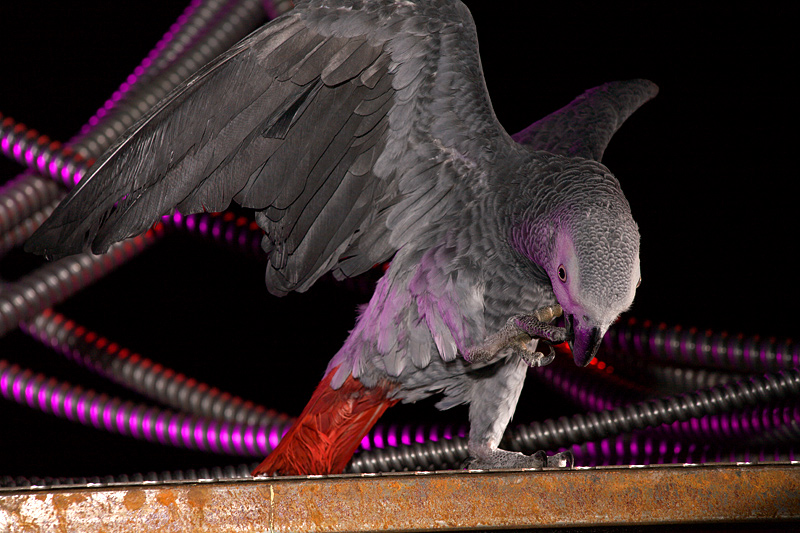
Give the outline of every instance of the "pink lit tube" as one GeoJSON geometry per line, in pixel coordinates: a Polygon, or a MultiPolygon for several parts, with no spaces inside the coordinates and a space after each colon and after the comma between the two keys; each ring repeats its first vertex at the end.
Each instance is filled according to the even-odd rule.
{"type": "Polygon", "coordinates": [[[107,431],[179,447],[250,457],[263,457],[272,450],[270,433],[284,434],[288,427],[287,423],[270,426],[251,426],[217,421],[202,417],[191,416],[118,399],[38,374],[0,360],[0,392],[5,398],[54,415],[107,431]]]}

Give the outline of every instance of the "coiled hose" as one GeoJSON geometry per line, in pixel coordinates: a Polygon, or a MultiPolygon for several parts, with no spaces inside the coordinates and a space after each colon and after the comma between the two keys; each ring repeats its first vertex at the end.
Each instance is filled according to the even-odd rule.
{"type": "Polygon", "coordinates": [[[243,37],[263,23],[266,17],[261,0],[209,0],[207,9],[198,11],[200,16],[187,18],[187,22],[192,21],[185,34],[195,30],[197,35],[175,44],[181,49],[168,50],[168,54],[159,54],[161,60],[153,63],[152,76],[145,77],[141,83],[114,107],[115,112],[106,115],[100,123],[72,141],[75,152],[86,156],[99,156],[125,131],[175,87],[205,64],[229,48],[243,37]]]}
{"type": "Polygon", "coordinates": [[[570,448],[577,464],[584,466],[642,465],[659,464],[701,464],[710,462],[796,461],[800,457],[794,448],[783,446],[732,446],[728,444],[721,447],[715,444],[677,441],[670,439],[661,439],[634,434],[635,435],[623,435],[599,441],[575,445],[570,448]]]}
{"type": "Polygon", "coordinates": [[[658,395],[658,391],[635,382],[623,378],[604,369],[600,370],[594,365],[582,371],[577,372],[571,361],[557,357],[552,363],[546,366],[531,369],[531,373],[546,387],[553,390],[569,399],[579,407],[586,410],[597,411],[615,408],[631,402],[643,400],[658,395]]]}
{"type": "MultiPolygon", "coordinates": [[[[391,445],[395,443],[402,444],[408,444],[407,440],[402,438],[393,437],[391,432],[383,436],[379,430],[371,438],[366,440],[365,448],[373,448],[372,454],[376,455],[372,462],[372,466],[360,466],[358,462],[352,467],[357,471],[366,471],[369,469],[397,469],[439,467],[447,464],[452,465],[457,464],[463,459],[462,455],[466,453],[464,448],[454,448],[455,443],[450,442],[445,435],[441,440],[437,439],[441,444],[442,449],[437,452],[424,452],[425,449],[429,449],[430,445],[422,451],[418,449],[413,450],[417,457],[421,458],[416,466],[411,466],[406,456],[406,462],[398,462],[396,457],[392,456],[392,452],[387,452],[380,449],[386,444],[391,445]],[[442,456],[446,462],[437,462],[442,456]]],[[[522,433],[522,440],[530,440],[534,438],[539,442],[538,447],[554,446],[558,443],[549,442],[546,437],[548,433],[541,428],[548,429],[550,434],[564,433],[569,434],[579,442],[583,440],[588,440],[601,437],[603,433],[576,435],[573,430],[569,430],[570,427],[574,428],[576,425],[570,426],[564,426],[563,420],[559,422],[560,427],[554,426],[555,422],[549,421],[540,426],[535,423],[531,426],[531,430],[522,433]]],[[[624,422],[624,417],[620,418],[618,412],[610,415],[606,412],[601,418],[591,419],[589,425],[583,420],[579,416],[576,423],[578,427],[583,428],[586,430],[593,428],[603,427],[605,432],[612,431],[611,427],[619,422],[620,420],[624,422]]],[[[175,393],[174,391],[178,390],[175,385],[171,384],[169,373],[163,373],[155,377],[138,380],[143,384],[158,384],[151,388],[173,391],[172,395],[185,396],[190,393],[175,393]]],[[[655,425],[658,421],[653,421],[652,409],[648,404],[644,404],[644,410],[640,416],[640,426],[642,418],[649,418],[651,425],[655,425]]],[[[570,385],[567,378],[565,388],[569,390],[576,390],[583,392],[585,388],[581,382],[578,383],[582,386],[575,387],[574,383],[570,385]]],[[[213,408],[209,413],[218,418],[220,413],[226,411],[226,409],[213,408]]],[[[718,402],[715,408],[718,410],[735,407],[736,403],[720,407],[718,402]]],[[[627,425],[616,431],[628,431],[634,428],[627,425]]],[[[416,438],[413,445],[417,448],[421,445],[420,439],[416,438]]],[[[134,374],[143,375],[140,371],[128,371],[127,374],[134,374]]],[[[661,409],[661,415],[663,418],[665,412],[669,413],[671,409],[661,409]]],[[[235,444],[223,447],[229,450],[236,448],[235,444]]],[[[277,432],[271,432],[272,438],[275,441],[277,432]]],[[[49,330],[49,327],[39,328],[40,332],[49,330]]],[[[669,423],[668,419],[662,418],[660,423],[669,423]]],[[[516,448],[521,449],[525,449],[525,445],[517,445],[516,448]]],[[[48,343],[52,345],[54,341],[49,339],[48,343]]],[[[707,408],[709,404],[707,400],[704,404],[707,408]]],[[[694,413],[696,415],[703,411],[699,410],[694,413]]],[[[463,435],[463,429],[457,432],[463,435]]],[[[364,463],[364,457],[358,460],[364,463]]],[[[733,396],[734,399],[742,397],[733,396]]],[[[209,226],[205,226],[207,232],[209,226]]],[[[412,430],[404,430],[408,433],[412,430]]],[[[707,398],[701,395],[700,398],[707,398]]],[[[119,353],[124,353],[121,349],[119,353]]],[[[58,334],[54,335],[57,339],[58,334]]],[[[419,431],[413,433],[419,434],[419,431]]],[[[761,389],[754,389],[757,391],[761,389]]]]}
{"type": "Polygon", "coordinates": [[[746,409],[720,413],[662,425],[646,432],[649,435],[661,438],[677,439],[683,442],[701,442],[709,445],[737,443],[751,446],[774,445],[784,445],[796,442],[800,439],[800,408],[797,398],[766,407],[751,407],[746,409]]]}
{"type": "MultiPolygon", "coordinates": [[[[62,351],[116,380],[165,404],[190,413],[252,424],[266,410],[252,406],[248,409],[242,409],[243,401],[237,400],[230,404],[217,404],[212,400],[220,396],[219,392],[211,393],[202,403],[200,391],[206,388],[197,386],[186,388],[192,381],[139,357],[129,356],[130,352],[73,324],[61,315],[47,311],[32,321],[25,329],[46,344],[57,347],[62,351]],[[237,414],[223,417],[223,413],[237,414]]],[[[592,386],[587,386],[587,381],[594,373],[584,372],[570,374],[556,365],[539,369],[544,374],[546,381],[562,387],[576,400],[589,398],[588,407],[595,410],[631,400],[630,390],[634,390],[639,397],[645,396],[648,390],[625,383],[625,388],[613,386],[593,378],[595,382],[592,386]],[[593,392],[598,385],[606,386],[607,391],[593,392]],[[627,389],[627,396],[619,397],[619,392],[627,389]],[[612,400],[604,400],[610,391],[612,400]]],[[[398,440],[390,435],[385,440],[390,443],[398,440]]],[[[238,225],[245,225],[228,217],[228,221],[238,225]]],[[[210,227],[207,223],[203,231],[208,232],[210,227]]],[[[218,230],[222,234],[222,226],[215,226],[218,230]]]]}
{"type": "MultiPolygon", "coordinates": [[[[0,235],[4,235],[27,218],[51,204],[60,192],[60,187],[55,181],[40,176],[32,172],[26,172],[1,186],[0,187],[0,235]]],[[[0,145],[6,138],[2,132],[4,120],[0,124],[0,145]]]]}
{"type": "MultiPolygon", "coordinates": [[[[30,217],[13,226],[8,232],[0,232],[0,259],[8,252],[26,241],[33,233],[50,215],[54,209],[54,204],[49,204],[36,212],[30,217]]],[[[55,185],[52,181],[48,183],[55,185]]]]}
{"type": "MultiPolygon", "coordinates": [[[[0,150],[11,158],[44,176],[63,181],[65,185],[70,187],[79,181],[87,171],[91,161],[68,146],[64,146],[58,141],[54,141],[37,131],[0,114],[0,150]]],[[[31,199],[30,204],[23,197],[16,200],[14,217],[18,219],[32,213],[23,208],[46,205],[59,197],[61,188],[49,188],[44,191],[39,190],[37,196],[31,199]]],[[[34,181],[36,174],[26,173],[14,180],[23,182],[34,181]]],[[[0,219],[11,219],[12,214],[0,210],[0,219]]],[[[3,195],[13,194],[13,190],[6,191],[4,186],[3,195]]],[[[5,199],[0,205],[8,205],[5,199]]]]}
{"type": "Polygon", "coordinates": [[[208,30],[214,20],[219,18],[221,13],[226,9],[227,0],[193,0],[154,47],[97,112],[91,117],[72,141],[86,141],[97,135],[96,131],[110,124],[113,131],[117,129],[116,122],[122,122],[117,119],[118,113],[141,113],[141,109],[134,111],[129,110],[138,106],[130,104],[130,94],[150,81],[194,47],[197,43],[202,42],[202,37],[208,30]]]}
{"type": "MultiPolygon", "coordinates": [[[[0,337],[16,328],[19,322],[29,319],[51,306],[62,302],[83,288],[105,276],[157,241],[164,232],[165,224],[158,224],[143,235],[123,241],[112,246],[107,254],[98,257],[88,253],[73,255],[45,265],[11,284],[6,284],[0,296],[0,337]]],[[[216,214],[204,213],[185,217],[177,214],[163,218],[166,222],[200,236],[235,247],[249,254],[259,254],[263,231],[246,217],[237,217],[230,213],[216,214]]]]}
{"type": "MultiPolygon", "coordinates": [[[[260,2],[254,0],[193,2],[156,47],[81,131],[78,148],[90,153],[104,151],[103,143],[113,141],[104,132],[111,131],[121,132],[148,108],[130,98],[120,106],[123,96],[136,85],[140,86],[172,64],[172,71],[161,77],[165,80],[138,91],[146,99],[157,101],[158,90],[167,91],[200,66],[228,47],[258,24],[262,18],[260,2]],[[209,36],[207,30],[211,20],[215,20],[209,36]],[[172,58],[182,55],[184,60],[178,62],[172,58]],[[193,52],[188,43],[197,44],[193,52]],[[224,16],[218,16],[221,8],[224,16]],[[99,136],[92,132],[103,132],[99,136]]],[[[38,299],[40,309],[71,294],[84,284],[74,281],[98,277],[120,261],[100,261],[100,269],[91,258],[83,257],[33,274],[4,291],[5,301],[0,304],[3,320],[1,327],[6,328],[16,319],[29,314],[38,299]]],[[[60,195],[60,190],[48,181],[29,172],[0,189],[0,233],[4,237],[2,250],[7,250],[23,241],[46,217],[60,195]]],[[[2,150],[26,165],[40,169],[72,186],[85,171],[87,164],[71,147],[66,148],[1,116],[2,126],[0,133],[2,150]]],[[[243,231],[238,219],[235,229],[229,225],[228,231],[218,232],[229,240],[235,235],[240,245],[253,245],[252,231],[243,231]]],[[[275,14],[293,7],[291,2],[281,2],[276,9],[267,1],[265,6],[275,14]]],[[[187,227],[192,227],[193,218],[183,219],[187,227]]],[[[216,237],[219,224],[215,224],[211,233],[216,237]]],[[[206,218],[200,217],[198,226],[202,228],[206,218]]],[[[130,243],[121,246],[122,250],[130,250],[130,243]]],[[[112,253],[113,259],[120,259],[119,254],[112,253]]]]}
{"type": "Polygon", "coordinates": [[[256,467],[258,463],[181,470],[177,471],[152,472],[131,474],[67,478],[69,477],[18,477],[4,476],[0,477],[0,487],[15,488],[61,486],[73,485],[152,482],[171,481],[200,481],[220,479],[230,479],[250,477],[250,472],[256,467]]]}
{"type": "Polygon", "coordinates": [[[204,417],[199,417],[111,397],[107,395],[69,384],[0,360],[0,392],[5,398],[41,411],[89,426],[119,434],[168,445],[217,453],[250,457],[263,457],[273,450],[289,426],[289,422],[278,421],[269,426],[255,426],[204,417]]]}
{"type": "MultiPolygon", "coordinates": [[[[210,10],[193,10],[181,27],[203,35],[203,40],[195,40],[194,48],[188,48],[162,46],[160,51],[174,52],[181,58],[159,73],[155,67],[166,63],[155,61],[145,73],[152,72],[154,79],[151,83],[143,84],[138,94],[147,95],[148,100],[157,93],[163,95],[195,70],[227,48],[260,23],[263,17],[262,3],[256,0],[237,0],[224,2],[209,1],[210,10]],[[210,32],[202,29],[212,21],[210,32]]],[[[49,171],[52,176],[67,177],[65,183],[73,185],[86,169],[84,157],[69,147],[61,150],[60,145],[55,146],[45,137],[5,118],[0,133],[4,150],[14,154],[24,154],[23,161],[49,171]]],[[[0,219],[5,226],[24,225],[4,240],[3,248],[7,249],[16,245],[36,228],[44,216],[38,216],[25,220],[30,213],[35,213],[45,207],[49,209],[61,194],[56,188],[40,186],[38,178],[31,187],[26,179],[18,179],[13,189],[1,191],[12,194],[13,201],[0,201],[0,219]]],[[[54,303],[61,301],[75,292],[61,292],[56,298],[44,298],[42,293],[47,289],[39,282],[43,278],[53,279],[49,270],[31,275],[12,286],[0,296],[0,336],[8,332],[21,319],[27,319],[54,303]],[[30,282],[36,282],[37,291],[33,290],[30,282]],[[28,298],[19,298],[22,293],[28,298]]],[[[90,146],[98,150],[96,156],[114,139],[107,136],[109,131],[121,132],[159,100],[154,100],[147,106],[140,100],[128,99],[117,114],[103,122],[102,127],[94,126],[92,130],[105,132],[99,137],[84,134],[78,146],[90,146]]],[[[86,258],[71,263],[79,269],[94,262],[86,258]]],[[[95,269],[91,274],[101,277],[111,269],[95,269]]],[[[82,287],[87,284],[59,283],[59,287],[82,287]]],[[[89,273],[85,270],[72,276],[84,280],[89,273]]],[[[162,55],[151,52],[158,59],[162,55]]]]}

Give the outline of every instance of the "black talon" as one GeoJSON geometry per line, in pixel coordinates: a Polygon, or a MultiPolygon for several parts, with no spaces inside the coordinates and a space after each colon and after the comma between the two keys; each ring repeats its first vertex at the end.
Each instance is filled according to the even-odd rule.
{"type": "Polygon", "coordinates": [[[547,458],[547,466],[557,468],[573,468],[574,464],[574,456],[572,452],[568,450],[553,455],[547,458]]]}
{"type": "Polygon", "coordinates": [[[551,344],[547,344],[549,351],[548,355],[544,357],[540,366],[544,366],[548,365],[553,362],[556,356],[556,352],[554,348],[551,344]]]}
{"type": "Polygon", "coordinates": [[[537,460],[540,464],[539,466],[542,467],[548,466],[548,459],[549,459],[545,451],[541,450],[539,450],[532,455],[533,458],[537,460]]]}

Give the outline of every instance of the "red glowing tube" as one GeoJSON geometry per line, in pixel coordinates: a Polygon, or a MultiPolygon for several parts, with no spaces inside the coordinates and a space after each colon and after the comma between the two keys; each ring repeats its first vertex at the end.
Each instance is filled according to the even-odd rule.
{"type": "Polygon", "coordinates": [[[163,226],[159,225],[144,234],[113,245],[107,254],[96,256],[86,253],[70,256],[45,265],[14,283],[4,285],[0,298],[0,336],[17,327],[20,322],[31,318],[46,308],[64,300],[79,290],[112,271],[156,241],[163,231],[163,226]]]}
{"type": "Polygon", "coordinates": [[[255,426],[269,426],[278,423],[284,424],[292,422],[289,417],[227,393],[155,363],[90,331],[50,308],[31,320],[20,325],[23,331],[48,346],[53,348],[74,361],[124,386],[140,393],[162,404],[189,414],[255,426]]]}
{"type": "Polygon", "coordinates": [[[86,172],[93,161],[86,158],[69,147],[63,147],[59,141],[52,141],[46,136],[20,123],[15,122],[11,117],[4,117],[0,112],[0,150],[8,156],[31,169],[62,182],[69,187],[78,182],[86,172]]]}

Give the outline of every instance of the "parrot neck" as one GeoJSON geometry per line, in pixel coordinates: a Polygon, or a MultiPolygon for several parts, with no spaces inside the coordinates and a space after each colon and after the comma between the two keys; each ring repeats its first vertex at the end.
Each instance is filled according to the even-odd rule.
{"type": "Polygon", "coordinates": [[[547,268],[547,258],[551,256],[555,246],[555,241],[556,229],[552,224],[546,223],[539,223],[527,221],[521,221],[511,226],[509,238],[512,248],[526,259],[530,261],[543,270],[547,268]]]}

